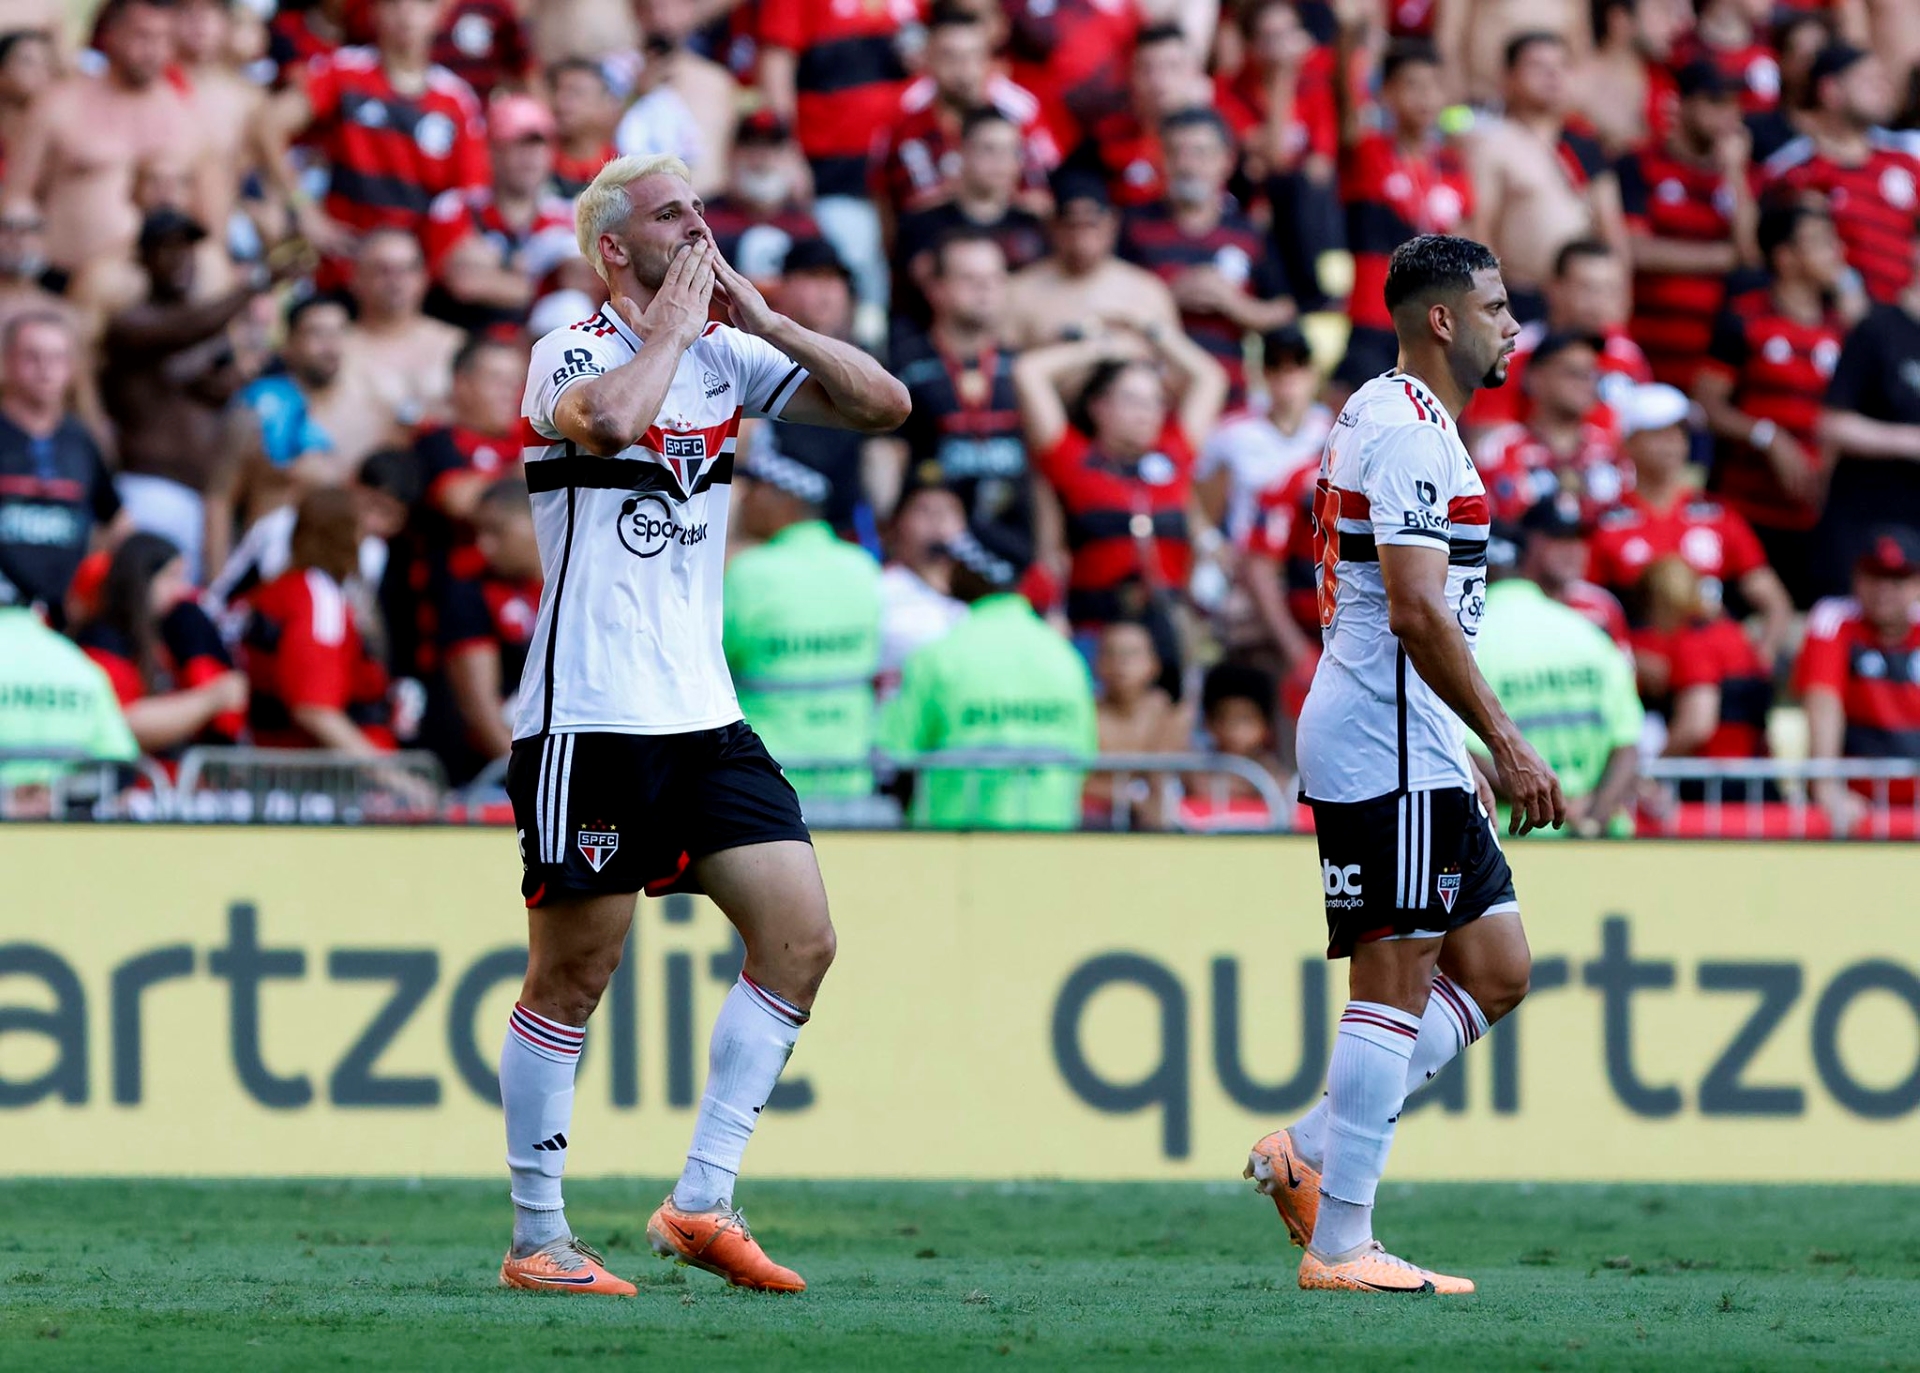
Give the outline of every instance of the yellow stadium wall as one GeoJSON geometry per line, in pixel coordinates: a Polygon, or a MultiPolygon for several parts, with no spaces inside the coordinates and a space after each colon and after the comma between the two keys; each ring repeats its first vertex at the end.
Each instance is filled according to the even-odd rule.
{"type": "MultiPolygon", "coordinates": [[[[491,1069],[524,960],[514,844],[505,831],[13,828],[0,828],[0,1129],[10,1173],[88,1175],[491,1175],[503,1166],[491,1069]]],[[[830,836],[820,846],[840,931],[840,960],[746,1161],[759,1176],[1235,1179],[1248,1143],[1315,1097],[1345,967],[1324,963],[1317,863],[1310,841],[1262,838],[830,836]]],[[[1920,1180],[1920,851],[1898,847],[1518,844],[1512,856],[1537,962],[1536,995],[1405,1118],[1391,1167],[1398,1179],[1920,1180]]],[[[677,1171],[704,1073],[706,1032],[739,959],[730,929],[704,900],[643,901],[626,966],[591,1029],[578,1092],[570,1169],[579,1175],[677,1171]]]]}

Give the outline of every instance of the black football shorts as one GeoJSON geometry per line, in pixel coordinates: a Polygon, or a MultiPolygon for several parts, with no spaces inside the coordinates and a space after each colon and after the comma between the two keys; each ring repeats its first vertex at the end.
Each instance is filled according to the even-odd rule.
{"type": "Polygon", "coordinates": [[[713,729],[682,734],[567,733],[539,736],[513,742],[507,781],[524,868],[522,892],[530,908],[555,900],[599,894],[693,890],[687,872],[690,861],[727,849],[780,840],[811,841],[796,794],[753,730],[743,721],[713,729]]]}
{"type": "Polygon", "coordinates": [[[1314,814],[1329,935],[1328,958],[1348,957],[1357,944],[1388,938],[1437,937],[1486,915],[1518,909],[1511,871],[1476,794],[1460,789],[1394,793],[1351,804],[1308,800],[1314,814]]]}

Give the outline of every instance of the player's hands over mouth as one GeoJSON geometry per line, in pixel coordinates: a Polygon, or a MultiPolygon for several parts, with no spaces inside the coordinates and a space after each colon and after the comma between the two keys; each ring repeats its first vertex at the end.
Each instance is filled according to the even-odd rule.
{"type": "Polygon", "coordinates": [[[708,323],[710,302],[715,286],[715,264],[720,257],[710,238],[702,238],[673,256],[659,289],[633,326],[642,339],[671,338],[684,348],[700,336],[708,323]]]}
{"type": "Polygon", "coordinates": [[[1510,834],[1524,835],[1535,829],[1563,827],[1567,819],[1567,806],[1557,777],[1533,747],[1516,733],[1502,743],[1495,755],[1495,762],[1511,805],[1510,834]]]}
{"type": "Polygon", "coordinates": [[[716,249],[712,255],[716,280],[715,291],[726,308],[732,325],[749,334],[763,336],[771,330],[781,317],[768,303],[759,289],[731,266],[716,249]]]}

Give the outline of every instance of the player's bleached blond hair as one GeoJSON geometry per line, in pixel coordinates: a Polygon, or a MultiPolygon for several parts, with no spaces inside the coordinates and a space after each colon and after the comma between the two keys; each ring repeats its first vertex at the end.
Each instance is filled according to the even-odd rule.
{"type": "Polygon", "coordinates": [[[623,156],[607,163],[578,198],[576,204],[576,234],[581,251],[604,281],[608,279],[608,270],[599,248],[599,237],[624,220],[633,208],[626,191],[627,186],[648,176],[667,173],[690,181],[690,171],[682,159],[669,153],[646,156],[623,156]]]}

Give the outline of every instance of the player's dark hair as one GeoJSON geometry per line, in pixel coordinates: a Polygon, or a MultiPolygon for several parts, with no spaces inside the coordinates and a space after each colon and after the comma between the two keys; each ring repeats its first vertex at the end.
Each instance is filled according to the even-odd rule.
{"type": "Polygon", "coordinates": [[[1130,368],[1151,368],[1148,364],[1136,358],[1120,358],[1110,357],[1103,359],[1093,368],[1079,394],[1069,407],[1069,418],[1073,427],[1090,437],[1095,435],[1096,430],[1091,410],[1114,386],[1130,368]]]}
{"type": "Polygon", "coordinates": [[[1411,66],[1424,66],[1439,68],[1442,64],[1438,50],[1430,40],[1416,38],[1399,38],[1390,42],[1383,56],[1380,67],[1381,81],[1388,84],[1404,69],[1411,66]]]}
{"type": "Polygon", "coordinates": [[[1179,24],[1169,22],[1150,25],[1143,28],[1136,37],[1134,48],[1135,54],[1149,47],[1171,42],[1178,42],[1184,46],[1187,42],[1186,32],[1179,24]]]}
{"type": "Polygon", "coordinates": [[[960,138],[963,143],[979,128],[997,124],[1018,129],[1013,120],[997,108],[989,104],[977,106],[969,110],[962,116],[960,126],[960,138]]]}
{"type": "Polygon", "coordinates": [[[418,505],[425,493],[425,477],[422,464],[412,449],[387,448],[377,450],[363,459],[355,478],[362,487],[382,493],[397,501],[411,511],[418,505]]]}
{"type": "Polygon", "coordinates": [[[1244,700],[1255,704],[1271,730],[1277,698],[1277,690],[1272,676],[1260,668],[1234,663],[1221,663],[1209,669],[1203,681],[1201,697],[1202,717],[1211,716],[1218,707],[1229,701],[1244,700]]]}
{"type": "Polygon", "coordinates": [[[1223,117],[1215,110],[1209,107],[1194,107],[1174,112],[1161,121],[1160,132],[1163,141],[1181,130],[1203,128],[1210,130],[1219,138],[1223,146],[1229,150],[1234,148],[1235,142],[1230,128],[1223,117]]]}
{"type": "Polygon", "coordinates": [[[1763,267],[1772,271],[1775,251],[1793,241],[1803,223],[1811,219],[1827,220],[1831,218],[1824,208],[1796,198],[1776,201],[1763,205],[1756,229],[1756,239],[1763,267]]]}
{"type": "Polygon", "coordinates": [[[1498,260],[1486,245],[1463,237],[1428,233],[1407,241],[1394,250],[1390,258],[1384,290],[1385,303],[1390,313],[1397,313],[1404,304],[1460,295],[1472,288],[1474,272],[1498,269],[1498,260]]]}
{"type": "Polygon", "coordinates": [[[957,225],[941,233],[933,245],[931,263],[933,274],[936,278],[943,278],[947,275],[949,255],[954,248],[971,244],[992,246],[1004,258],[1004,250],[996,237],[989,231],[973,225],[957,225]]]}
{"type": "Polygon", "coordinates": [[[297,329],[306,316],[318,308],[327,307],[347,309],[345,303],[337,297],[325,294],[306,294],[298,297],[290,304],[285,313],[285,325],[288,332],[297,329]]]}
{"type": "Polygon", "coordinates": [[[518,352],[516,344],[484,332],[475,332],[468,335],[454,355],[451,364],[451,374],[455,376],[464,375],[486,351],[496,349],[518,352]]]}
{"type": "Polygon", "coordinates": [[[1576,262],[1582,259],[1610,259],[1614,256],[1612,248],[1600,240],[1588,238],[1574,240],[1564,245],[1555,255],[1552,267],[1552,280],[1564,280],[1576,262]]]}
{"type": "Polygon", "coordinates": [[[150,590],[153,580],[164,567],[181,556],[181,550],[171,541],[155,533],[140,531],[128,535],[116,550],[101,585],[98,610],[91,623],[119,633],[131,659],[148,685],[154,684],[159,664],[159,630],[150,590]]]}
{"type": "Polygon", "coordinates": [[[935,0],[924,26],[928,34],[943,28],[977,27],[982,24],[981,15],[949,0],[935,0]]]}
{"type": "Polygon", "coordinates": [[[1560,34],[1547,30],[1527,30],[1513,36],[1507,43],[1504,50],[1504,70],[1509,73],[1515,70],[1529,48],[1543,43],[1566,49],[1566,40],[1560,34]]]}
{"type": "Polygon", "coordinates": [[[43,29],[24,28],[11,30],[0,35],[0,66],[4,66],[16,48],[25,43],[38,41],[42,43],[51,44],[52,36],[43,29]]]}
{"type": "Polygon", "coordinates": [[[575,56],[561,59],[549,64],[545,73],[549,87],[555,85],[561,76],[574,72],[589,74],[607,93],[612,94],[612,88],[604,68],[600,63],[585,57],[575,56]]]}

